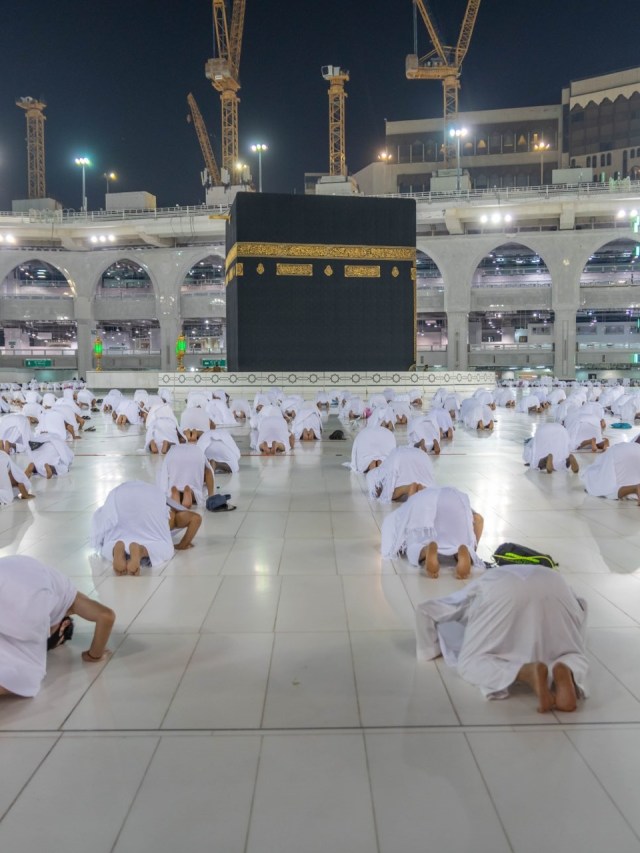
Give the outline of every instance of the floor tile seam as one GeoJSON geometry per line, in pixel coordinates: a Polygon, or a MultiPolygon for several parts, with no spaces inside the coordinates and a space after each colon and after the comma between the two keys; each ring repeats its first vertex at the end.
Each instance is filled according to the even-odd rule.
{"type": "Polygon", "coordinates": [[[578,747],[569,736],[569,731],[563,731],[562,736],[568,742],[596,783],[627,826],[634,837],[640,841],[640,835],[636,831],[619,806],[607,788],[596,773],[578,747]]]}
{"type": "MultiPolygon", "coordinates": [[[[126,640],[126,633],[123,632],[119,637],[118,641],[110,656],[100,668],[95,676],[81,693],[69,711],[60,723],[57,730],[63,733],[65,724],[75,711],[88,693],[92,688],[97,680],[101,677],[118,650],[126,640]]],[[[95,666],[95,664],[84,664],[87,666],[95,666]]]]}
{"type": "Polygon", "coordinates": [[[497,805],[490,787],[480,766],[480,764],[471,744],[467,733],[465,731],[464,738],[473,762],[481,779],[485,790],[493,809],[495,815],[502,830],[505,839],[512,853],[515,853],[516,849],[510,837],[497,805]]]}
{"type": "Polygon", "coordinates": [[[380,837],[373,790],[373,785],[371,773],[371,765],[369,755],[366,733],[363,730],[361,737],[364,751],[365,763],[372,818],[377,851],[381,853],[380,837]]]}
{"type": "Polygon", "coordinates": [[[589,722],[543,724],[539,723],[486,723],[452,725],[451,723],[414,725],[409,724],[364,726],[301,727],[221,728],[209,727],[187,728],[174,727],[159,729],[140,728],[86,729],[45,730],[41,729],[0,730],[0,740],[24,739],[48,737],[62,738],[155,737],[210,737],[244,736],[251,737],[288,736],[301,736],[306,734],[331,735],[362,733],[366,735],[441,734],[473,734],[480,733],[505,734],[537,732],[547,734],[562,732],[572,733],[619,732],[640,732],[640,720],[614,723],[608,722],[589,722]]]}
{"type": "Polygon", "coordinates": [[[247,817],[244,844],[243,849],[244,853],[247,853],[253,817],[253,813],[257,789],[259,776],[262,760],[262,753],[264,742],[262,735],[260,739],[258,754],[253,782],[251,798],[247,817]]]}
{"type": "Polygon", "coordinates": [[[4,812],[0,812],[0,824],[9,813],[20,797],[29,785],[44,763],[55,748],[63,736],[63,732],[51,732],[50,736],[54,737],[54,741],[46,751],[28,777],[12,799],[10,803],[4,812]]]}
{"type": "Polygon", "coordinates": [[[150,767],[162,741],[158,736],[157,742],[147,763],[138,785],[129,803],[125,814],[123,818],[113,843],[110,849],[110,853],[114,853],[127,821],[133,809],[142,787],[149,771],[150,767]]]}
{"type": "Polygon", "coordinates": [[[166,707],[158,726],[160,731],[168,714],[185,677],[194,655],[200,643],[200,633],[197,638],[185,664],[181,674],[175,686],[167,703],[166,707]]]}
{"type": "MultiPolygon", "coordinates": [[[[126,634],[129,628],[134,624],[136,620],[151,601],[160,589],[168,576],[161,574],[156,575],[151,575],[148,577],[157,578],[160,582],[141,606],[139,610],[135,614],[124,630],[126,634]]],[[[175,553],[174,555],[171,559],[175,559],[175,553]]]]}
{"type": "MultiPolygon", "coordinates": [[[[262,706],[260,716],[260,730],[263,729],[267,703],[268,691],[273,663],[276,635],[275,637],[275,632],[272,632],[271,649],[270,648],[269,662],[264,683],[264,687],[262,701],[262,706]]],[[[277,618],[277,607],[276,610],[276,615],[273,619],[277,618]]]]}

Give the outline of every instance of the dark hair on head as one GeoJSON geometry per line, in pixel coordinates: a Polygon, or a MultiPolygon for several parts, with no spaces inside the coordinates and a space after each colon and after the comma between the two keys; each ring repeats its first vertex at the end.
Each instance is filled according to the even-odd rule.
{"type": "Polygon", "coordinates": [[[74,625],[73,620],[69,617],[65,617],[62,621],[57,631],[50,635],[47,639],[47,651],[51,650],[63,644],[72,638],[74,631],[74,625]]]}

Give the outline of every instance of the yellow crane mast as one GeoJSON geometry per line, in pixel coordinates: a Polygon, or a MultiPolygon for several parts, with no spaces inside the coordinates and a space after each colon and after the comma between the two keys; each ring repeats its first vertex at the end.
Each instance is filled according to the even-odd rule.
{"type": "Polygon", "coordinates": [[[458,101],[460,86],[461,67],[467,53],[480,6],[481,0],[468,0],[456,47],[443,44],[428,11],[425,0],[413,0],[415,6],[419,12],[426,27],[433,49],[424,56],[420,57],[416,53],[406,56],[406,75],[408,79],[422,79],[441,80],[443,85],[444,119],[444,142],[445,160],[448,160],[448,133],[450,125],[456,121],[458,110],[458,101]]]}
{"type": "Polygon", "coordinates": [[[329,82],[328,96],[329,100],[329,176],[347,176],[345,141],[345,101],[347,96],[345,90],[345,83],[349,81],[349,71],[336,66],[324,66],[321,70],[323,78],[329,82]]]}
{"type": "Polygon", "coordinates": [[[186,117],[193,122],[200,145],[208,175],[210,183],[214,186],[222,186],[221,177],[202,115],[192,93],[188,93],[187,100],[190,110],[190,116],[186,117]]]}
{"type": "Polygon", "coordinates": [[[45,120],[44,111],[47,103],[30,97],[21,97],[16,100],[16,105],[25,111],[27,131],[28,177],[28,199],[42,199],[46,197],[45,178],[45,163],[44,124],[45,120]]]}
{"type": "Polygon", "coordinates": [[[231,23],[229,28],[227,15],[226,0],[212,0],[216,56],[206,62],[205,74],[221,97],[222,121],[222,167],[232,176],[239,154],[238,131],[238,107],[239,99],[237,93],[240,89],[239,69],[246,0],[233,0],[231,23]]]}

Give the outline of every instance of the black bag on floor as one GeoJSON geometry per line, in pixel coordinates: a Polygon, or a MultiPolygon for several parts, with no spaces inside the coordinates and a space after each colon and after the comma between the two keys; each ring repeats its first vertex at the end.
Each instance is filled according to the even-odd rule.
{"type": "Polygon", "coordinates": [[[545,566],[552,569],[556,568],[559,564],[549,555],[540,553],[525,546],[510,542],[500,544],[493,554],[493,559],[498,565],[517,564],[532,564],[545,566]]]}

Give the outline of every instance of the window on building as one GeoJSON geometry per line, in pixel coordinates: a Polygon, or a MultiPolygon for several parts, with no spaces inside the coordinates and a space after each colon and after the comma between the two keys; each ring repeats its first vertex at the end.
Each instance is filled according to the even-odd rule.
{"type": "Polygon", "coordinates": [[[575,158],[572,158],[570,163],[570,167],[573,168],[577,167],[576,166],[576,162],[575,158]]]}
{"type": "Polygon", "coordinates": [[[611,153],[607,153],[606,158],[606,165],[608,166],[612,165],[612,155],[611,153]]]}
{"type": "Polygon", "coordinates": [[[600,166],[603,167],[606,165],[606,157],[603,153],[600,158],[600,166]]]}

